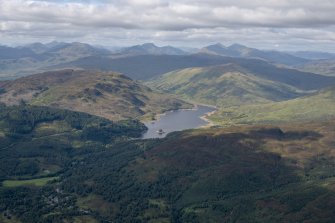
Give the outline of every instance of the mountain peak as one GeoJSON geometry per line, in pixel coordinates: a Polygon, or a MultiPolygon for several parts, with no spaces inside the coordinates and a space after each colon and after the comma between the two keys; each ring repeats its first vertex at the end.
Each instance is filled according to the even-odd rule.
{"type": "Polygon", "coordinates": [[[144,47],[158,47],[153,43],[145,43],[141,45],[144,47]]]}
{"type": "Polygon", "coordinates": [[[221,55],[225,55],[226,47],[220,43],[215,43],[217,44],[210,45],[203,48],[202,51],[207,53],[221,55]]]}
{"type": "Polygon", "coordinates": [[[145,43],[139,46],[140,47],[146,49],[156,49],[160,47],[158,47],[153,43],[145,43]]]}
{"type": "Polygon", "coordinates": [[[224,45],[220,43],[217,43],[210,46],[216,47],[225,48],[225,46],[224,45]]]}
{"type": "Polygon", "coordinates": [[[231,45],[227,48],[232,49],[237,49],[235,50],[240,49],[248,49],[248,47],[240,44],[238,44],[236,43],[231,45]]]}
{"type": "Polygon", "coordinates": [[[120,51],[121,53],[132,54],[147,54],[162,55],[166,54],[167,55],[181,55],[185,54],[185,52],[177,48],[175,48],[171,46],[167,46],[159,47],[157,46],[153,43],[145,43],[141,45],[132,46],[124,49],[120,51]]]}

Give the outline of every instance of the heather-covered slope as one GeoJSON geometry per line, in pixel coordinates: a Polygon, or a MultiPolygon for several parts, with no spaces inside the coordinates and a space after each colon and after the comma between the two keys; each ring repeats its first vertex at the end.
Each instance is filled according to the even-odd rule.
{"type": "Polygon", "coordinates": [[[75,70],[62,70],[60,71],[52,71],[25,77],[12,81],[0,82],[0,87],[2,92],[0,96],[0,101],[9,104],[17,104],[23,101],[35,105],[44,105],[59,108],[63,108],[71,110],[84,112],[110,119],[141,118],[163,112],[168,110],[192,106],[184,102],[168,95],[154,92],[149,88],[138,83],[125,76],[115,73],[109,73],[93,71],[75,70]]]}

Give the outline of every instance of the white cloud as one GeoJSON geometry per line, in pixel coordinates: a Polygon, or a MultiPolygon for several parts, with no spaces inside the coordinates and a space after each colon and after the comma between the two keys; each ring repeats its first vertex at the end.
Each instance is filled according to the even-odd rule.
{"type": "Polygon", "coordinates": [[[273,46],[277,44],[284,47],[283,41],[294,43],[299,39],[302,43],[313,41],[316,45],[319,40],[321,45],[334,41],[335,9],[335,2],[331,0],[320,1],[316,0],[252,0],[227,0],[223,1],[217,0],[174,0],[170,1],[164,0],[99,0],[86,1],[74,0],[70,1],[24,0],[0,0],[0,33],[3,40],[8,40],[14,36],[20,36],[22,40],[39,39],[65,39],[79,41],[98,41],[113,42],[120,41],[129,43],[144,40],[162,42],[170,42],[182,44],[202,44],[208,41],[227,41],[233,40],[245,43],[255,43],[261,39],[273,46]]]}

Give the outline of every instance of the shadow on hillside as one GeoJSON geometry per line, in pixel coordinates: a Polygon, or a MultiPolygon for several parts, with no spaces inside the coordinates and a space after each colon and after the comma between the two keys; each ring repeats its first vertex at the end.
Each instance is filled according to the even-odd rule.
{"type": "Polygon", "coordinates": [[[322,135],[314,131],[288,131],[284,132],[279,128],[262,128],[264,129],[254,130],[249,132],[250,137],[265,138],[269,138],[281,140],[299,140],[306,139],[313,140],[317,140],[323,137],[322,135]]]}
{"type": "Polygon", "coordinates": [[[306,221],[313,222],[332,222],[335,216],[333,209],[335,194],[334,190],[329,189],[335,186],[333,168],[335,164],[331,158],[326,164],[324,158],[331,156],[328,152],[331,145],[319,148],[325,154],[321,156],[313,153],[313,149],[307,152],[313,157],[301,156],[307,166],[297,165],[298,160],[294,156],[289,156],[271,152],[271,145],[267,149],[267,141],[283,142],[284,147],[289,140],[290,146],[303,147],[307,141],[316,141],[325,136],[313,131],[283,131],[279,128],[262,128],[250,131],[229,133],[213,131],[204,131],[193,135],[188,132],[181,132],[165,139],[153,149],[147,152],[146,157],[149,163],[156,159],[162,167],[157,183],[161,183],[159,179],[164,179],[164,185],[169,185],[173,197],[173,188],[178,188],[174,195],[179,198],[173,201],[178,211],[178,221],[183,222],[302,222],[306,221]]]}

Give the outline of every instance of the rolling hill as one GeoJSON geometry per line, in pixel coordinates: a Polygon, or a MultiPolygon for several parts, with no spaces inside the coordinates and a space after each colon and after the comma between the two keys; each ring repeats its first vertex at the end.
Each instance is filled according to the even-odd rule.
{"type": "Polygon", "coordinates": [[[102,56],[93,56],[79,59],[75,61],[50,67],[50,68],[54,69],[65,68],[63,67],[71,68],[94,69],[99,69],[105,71],[109,71],[111,70],[122,73],[136,80],[147,80],[164,73],[179,69],[197,66],[207,66],[216,65],[229,62],[234,59],[214,55],[202,54],[195,54],[191,55],[138,55],[126,57],[116,57],[118,58],[102,56]]]}
{"type": "Polygon", "coordinates": [[[211,119],[223,125],[242,124],[269,123],[288,123],[293,122],[297,123],[302,122],[314,121],[319,120],[319,121],[331,119],[335,116],[335,88],[331,87],[320,91],[312,95],[308,96],[285,101],[275,103],[271,103],[252,105],[247,105],[231,108],[222,109],[212,117],[211,115],[211,119]]]}
{"type": "Polygon", "coordinates": [[[257,65],[240,63],[236,64],[229,63],[224,65],[207,67],[188,68],[167,73],[151,80],[147,82],[149,86],[165,92],[176,94],[190,100],[194,100],[203,103],[215,105],[222,107],[227,107],[237,105],[272,102],[282,101],[303,96],[312,92],[309,90],[314,90],[324,86],[328,86],[329,83],[334,83],[334,79],[308,73],[304,73],[293,70],[272,66],[266,63],[257,65]]]}
{"type": "Polygon", "coordinates": [[[305,89],[311,89],[324,86],[333,81],[333,79],[331,78],[320,77],[320,75],[314,75],[311,73],[304,72],[277,66],[266,61],[252,58],[247,59],[245,58],[227,57],[202,53],[197,54],[187,55],[143,55],[124,57],[119,57],[115,58],[106,56],[93,56],[79,59],[75,61],[50,67],[50,69],[69,68],[96,69],[107,71],[116,71],[124,74],[136,80],[147,80],[168,72],[184,68],[212,66],[233,63],[243,67],[260,76],[264,76],[268,79],[294,85],[301,85],[298,87],[305,89]]]}
{"type": "Polygon", "coordinates": [[[61,70],[59,71],[52,71],[33,75],[21,78],[11,81],[0,82],[0,86],[1,92],[0,97],[0,101],[9,104],[17,104],[23,101],[30,104],[37,105],[42,105],[84,112],[110,119],[139,118],[149,117],[157,113],[161,113],[165,111],[185,107],[190,107],[191,105],[167,95],[154,92],[149,88],[134,81],[125,76],[115,73],[108,73],[95,71],[75,70],[61,70]]]}

